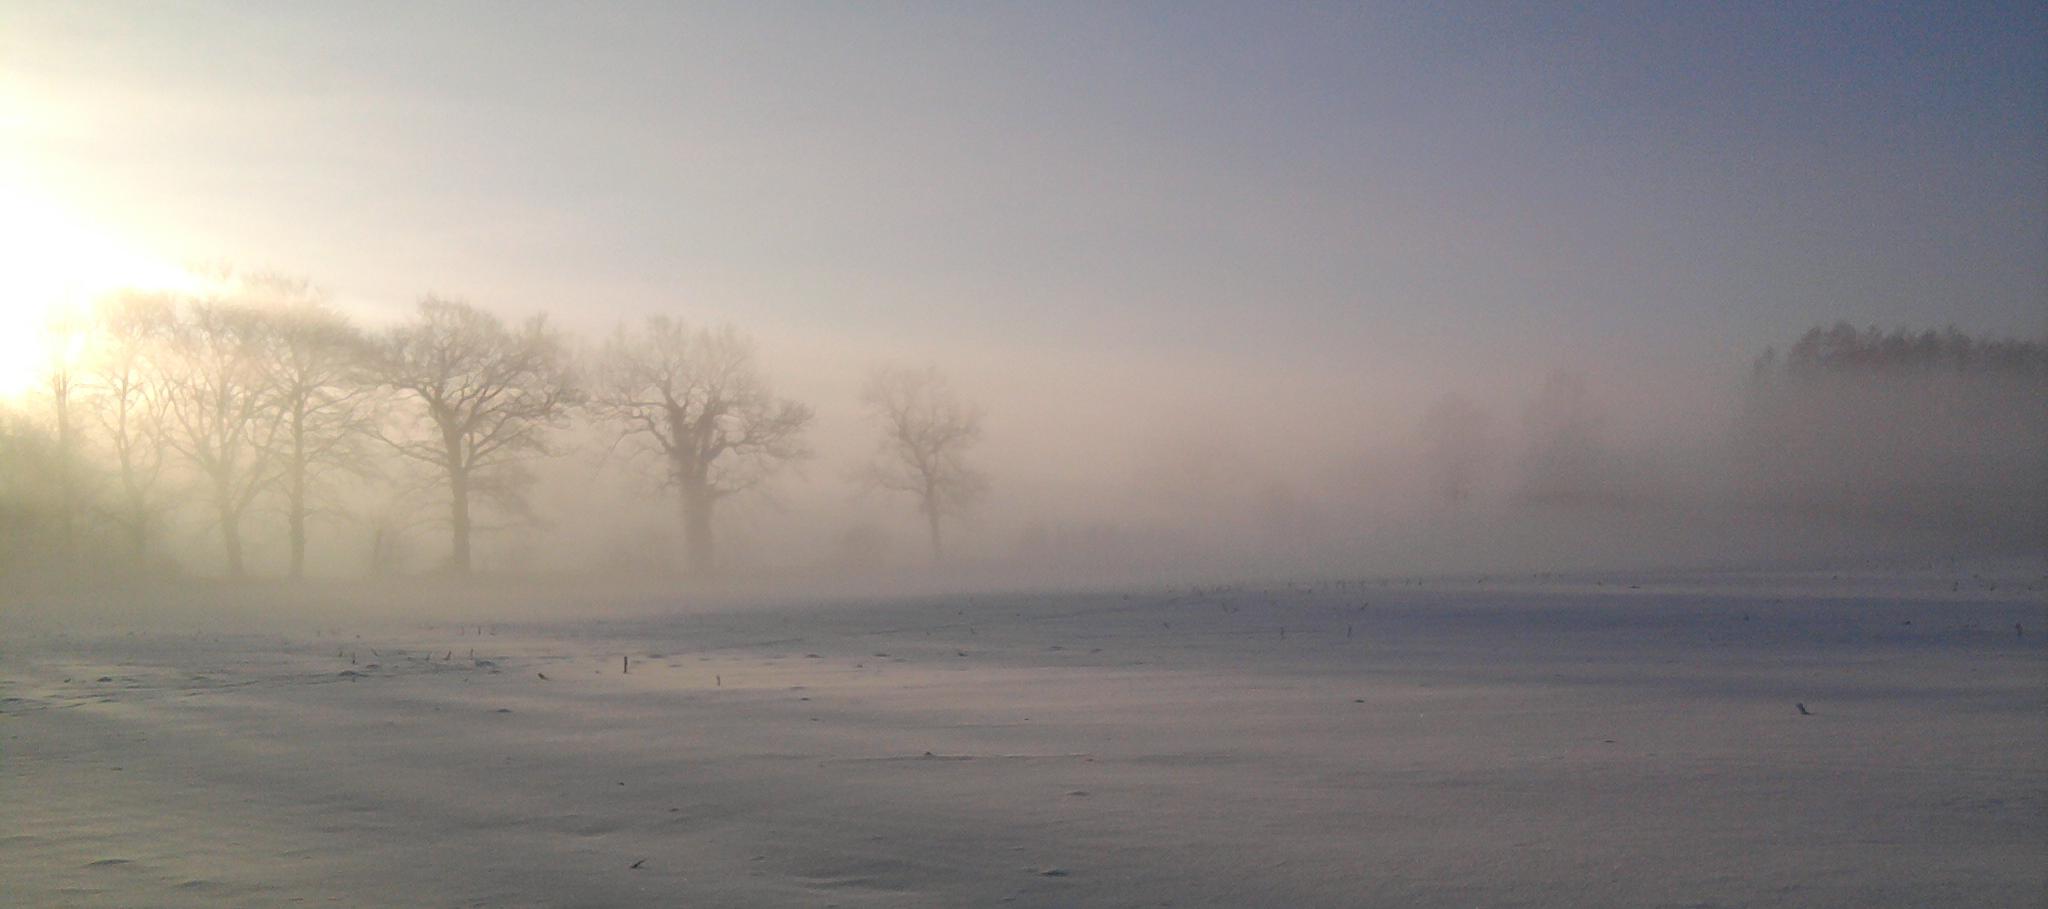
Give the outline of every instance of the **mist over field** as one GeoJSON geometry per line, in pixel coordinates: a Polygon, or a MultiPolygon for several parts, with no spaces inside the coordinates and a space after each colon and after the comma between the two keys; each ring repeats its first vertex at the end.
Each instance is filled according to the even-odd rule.
{"type": "MultiPolygon", "coordinates": [[[[8,475],[15,572],[45,562],[51,521],[103,563],[124,494],[154,517],[152,571],[232,574],[194,457],[171,455],[142,504],[106,436],[109,301],[150,295],[186,324],[197,305],[320,309],[363,339],[360,374],[331,376],[315,395],[374,391],[376,416],[314,508],[283,507],[272,400],[247,419],[246,574],[291,572],[290,512],[307,514],[302,563],[315,576],[437,572],[451,564],[446,478],[373,436],[419,428],[423,402],[394,383],[389,344],[423,298],[459,302],[515,328],[542,313],[557,330],[564,398],[495,500],[476,503],[475,564],[490,571],[752,576],[930,570],[931,528],[920,494],[873,483],[881,428],[861,392],[877,368],[932,369],[977,425],[958,457],[978,484],[971,501],[940,505],[950,572],[970,577],[1208,577],[1528,570],[2039,551],[2044,464],[2041,104],[2013,10],[1985,10],[1968,40],[1907,14],[1888,25],[1753,7],[1715,11],[1595,16],[1384,8],[1150,17],[1135,9],[823,10],[767,6],[523,11],[476,35],[458,6],[416,9],[407,24],[344,26],[319,7],[154,9],[19,4],[10,12],[6,179],[11,247],[9,450],[56,449],[65,502],[19,466],[8,475]],[[591,399],[620,355],[605,340],[652,317],[736,334],[763,393],[809,411],[776,464],[700,510],[630,416],[591,399]],[[1756,387],[1755,358],[1839,323],[1856,332],[1961,332],[1953,363],[1839,375],[1801,404],[1756,387]],[[1507,51],[1458,71],[1433,56],[1470,41],[1507,51]],[[686,554],[687,514],[706,512],[716,550],[686,554]],[[2019,344],[1995,369],[1970,360],[1969,344],[2019,344]]],[[[162,385],[197,354],[149,352],[162,385]]]]}
{"type": "Polygon", "coordinates": [[[0,2],[0,906],[970,906],[2026,906],[2048,891],[2048,723],[2048,12],[2040,3],[1893,4],[611,3],[0,2]]]}
{"type": "MultiPolygon", "coordinates": [[[[1817,563],[1833,560],[2001,557],[2039,553],[2048,476],[2048,358],[2040,341],[2010,341],[2008,361],[1969,363],[1972,338],[1946,335],[1961,362],[1844,365],[1820,357],[1780,376],[1744,359],[1691,386],[1651,367],[1503,370],[1485,380],[1277,368],[1221,355],[1182,363],[1139,355],[1114,364],[1051,351],[1002,351],[945,359],[942,352],[860,347],[844,339],[746,338],[763,389],[809,414],[789,438],[790,456],[754,465],[743,452],[713,466],[760,471],[719,498],[706,530],[718,543],[702,566],[689,561],[686,494],[657,442],[596,400],[610,368],[604,341],[627,324],[560,338],[564,389],[576,397],[540,428],[501,497],[476,501],[475,569],[484,573],[627,576],[665,583],[946,577],[956,584],[1010,586],[1040,578],[1217,582],[1229,579],[1817,563]],[[942,504],[943,556],[935,559],[918,489],[878,486],[872,474],[888,435],[860,391],[883,366],[934,374],[977,422],[958,455],[981,484],[970,501],[942,504]]],[[[141,540],[133,537],[106,379],[85,362],[70,377],[68,444],[51,432],[51,397],[31,391],[15,406],[10,567],[24,577],[64,573],[63,565],[207,578],[227,572],[204,470],[167,435],[144,438],[152,473],[141,540]]],[[[365,342],[354,374],[318,392],[373,411],[375,419],[329,430],[347,460],[321,464],[305,522],[304,571],[328,579],[442,574],[449,569],[449,492],[435,452],[416,460],[391,441],[422,426],[421,404],[377,375],[381,344],[406,322],[359,329],[365,342]]],[[[289,571],[289,493],[275,403],[257,403],[245,426],[244,574],[276,577],[289,571]]],[[[165,377],[190,367],[169,350],[151,355],[165,377]]],[[[1829,333],[1853,349],[1869,334],[1842,325],[1829,333]]],[[[114,343],[88,329],[83,349],[114,343]]]]}

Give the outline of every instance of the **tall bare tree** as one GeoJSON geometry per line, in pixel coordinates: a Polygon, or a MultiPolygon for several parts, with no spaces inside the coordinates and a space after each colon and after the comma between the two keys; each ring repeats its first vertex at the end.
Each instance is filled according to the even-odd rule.
{"type": "Polygon", "coordinates": [[[138,565],[147,561],[148,542],[155,520],[165,507],[158,490],[167,459],[170,395],[166,359],[175,317],[175,302],[169,295],[122,292],[101,301],[95,314],[96,336],[89,354],[88,409],[111,455],[119,496],[111,515],[130,548],[130,555],[138,565]]]}
{"type": "Polygon", "coordinates": [[[714,565],[713,513],[720,500],[759,485],[787,463],[810,456],[801,436],[814,417],[809,406],[774,396],[760,374],[752,341],[730,326],[694,330],[667,316],[652,316],[635,332],[622,326],[605,342],[596,366],[591,412],[619,428],[622,437],[649,441],[664,459],[670,481],[678,490],[687,564],[693,573],[708,573],[714,565]]]}
{"type": "Polygon", "coordinates": [[[60,557],[67,569],[76,567],[79,556],[85,478],[82,474],[79,418],[83,395],[82,357],[90,338],[89,324],[69,310],[53,313],[44,326],[43,344],[46,362],[41,389],[46,396],[55,435],[54,480],[58,502],[57,528],[60,557]]]}
{"type": "Polygon", "coordinates": [[[982,436],[980,409],[959,400],[947,379],[932,366],[922,370],[891,366],[874,370],[863,389],[862,402],[881,435],[879,448],[864,477],[871,486],[912,495],[927,523],[934,561],[943,559],[941,519],[960,514],[976,503],[987,490],[987,477],[967,462],[966,453],[982,436]]]}
{"type": "Polygon", "coordinates": [[[262,309],[233,298],[215,294],[189,300],[170,332],[168,379],[170,428],[166,443],[200,473],[221,539],[229,577],[245,576],[242,524],[250,506],[279,476],[276,444],[282,423],[275,418],[273,386],[263,364],[272,329],[262,309]]]}
{"type": "Polygon", "coordinates": [[[466,574],[471,569],[472,498],[485,499],[516,510],[523,507],[523,493],[532,478],[522,461],[549,453],[548,430],[565,424],[571,408],[580,398],[565,340],[538,315],[514,329],[498,316],[462,302],[427,297],[411,321],[393,330],[385,340],[380,366],[387,384],[420,402],[430,438],[386,437],[402,455],[434,465],[445,476],[450,496],[453,571],[466,574]]]}
{"type": "Polygon", "coordinates": [[[262,275],[252,289],[276,302],[266,314],[270,329],[263,364],[273,395],[274,418],[279,421],[278,460],[287,522],[291,578],[304,576],[308,520],[315,508],[314,499],[324,478],[337,471],[361,473],[367,469],[368,443],[375,431],[373,408],[378,390],[368,341],[345,317],[326,306],[325,295],[302,279],[262,275]]]}

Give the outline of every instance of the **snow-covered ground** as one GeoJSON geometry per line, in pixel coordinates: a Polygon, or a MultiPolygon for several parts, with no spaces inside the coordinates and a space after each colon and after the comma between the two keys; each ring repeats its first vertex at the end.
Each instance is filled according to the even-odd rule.
{"type": "Polygon", "coordinates": [[[1368,581],[1229,589],[652,604],[577,620],[405,616],[351,620],[343,609],[261,623],[191,618],[143,632],[101,623],[90,633],[24,614],[0,646],[0,904],[27,906],[1255,906],[2040,906],[2048,887],[2048,583],[2037,565],[1996,576],[1933,572],[1368,581]]]}

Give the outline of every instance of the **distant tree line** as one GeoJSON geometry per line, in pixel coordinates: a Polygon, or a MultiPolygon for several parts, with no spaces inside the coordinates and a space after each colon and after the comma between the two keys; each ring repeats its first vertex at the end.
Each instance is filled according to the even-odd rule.
{"type": "Polygon", "coordinates": [[[1741,482],[1757,503],[1769,508],[1884,521],[2008,540],[2043,541],[2043,502],[2048,502],[2048,341],[1976,338],[1952,328],[1939,331],[1882,330],[1841,324],[1810,329],[1782,352],[1770,347],[1756,359],[1734,436],[1741,482]]]}
{"type": "Polygon", "coordinates": [[[1445,508],[1460,509],[1495,477],[1511,478],[1497,485],[1525,505],[1607,508],[1641,505],[1682,490],[1709,495],[1714,502],[1788,517],[1881,524],[1933,531],[1957,540],[2048,544],[2048,340],[1977,337],[1960,331],[1864,328],[1840,323],[1808,329],[1787,345],[1768,347],[1750,363],[1749,377],[1731,426],[1712,428],[1723,437],[1711,475],[1699,473],[1686,490],[1671,489],[1656,478],[1678,479],[1619,451],[1607,435],[1605,414],[1582,375],[1559,371],[1532,389],[1517,439],[1506,441],[1481,406],[1458,394],[1445,394],[1424,412],[1417,428],[1424,468],[1445,508]],[[1510,445],[1520,448],[1509,472],[1496,469],[1510,445]]]}
{"type": "MultiPolygon", "coordinates": [[[[404,323],[376,333],[359,328],[308,281],[278,275],[221,273],[201,293],[114,293],[86,312],[53,319],[45,339],[49,365],[25,407],[0,413],[0,571],[176,570],[163,548],[171,514],[183,514],[214,539],[228,577],[248,575],[245,541],[252,525],[282,526],[291,578],[307,573],[308,522],[325,517],[355,522],[365,534],[371,569],[388,568],[398,540],[422,525],[446,527],[449,571],[469,573],[479,508],[516,519],[526,516],[537,461],[562,453],[565,427],[582,419],[660,457],[677,498],[684,562],[696,574],[714,569],[713,514],[719,502],[765,484],[785,466],[812,456],[804,437],[815,416],[810,406],[774,395],[749,337],[732,326],[691,326],[666,315],[619,327],[586,355],[542,315],[517,323],[464,302],[429,296],[404,323]],[[425,498],[444,503],[438,521],[412,507],[425,498]]],[[[981,412],[956,398],[938,371],[881,367],[861,400],[877,437],[874,461],[862,475],[876,488],[905,493],[928,523],[935,559],[940,553],[940,522],[971,506],[987,482],[966,457],[980,435],[981,412]]]]}
{"type": "Polygon", "coordinates": [[[1753,362],[1752,375],[1760,382],[1811,379],[1826,376],[1950,374],[2038,379],[2048,375],[2048,342],[2019,339],[1977,339],[1956,329],[1910,331],[1899,327],[1888,331],[1873,326],[1859,330],[1845,321],[1832,326],[1811,328],[1780,355],[1775,346],[1769,347],[1753,362]]]}

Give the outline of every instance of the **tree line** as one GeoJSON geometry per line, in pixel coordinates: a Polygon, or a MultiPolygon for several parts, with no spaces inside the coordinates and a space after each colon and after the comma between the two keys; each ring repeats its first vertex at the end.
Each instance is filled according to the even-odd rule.
{"type": "MultiPolygon", "coordinates": [[[[409,520],[342,500],[342,484],[381,485],[397,500],[435,494],[444,502],[450,572],[469,574],[480,507],[517,518],[526,514],[537,461],[562,453],[565,428],[580,419],[609,432],[612,446],[634,446],[658,456],[677,501],[685,565],[698,574],[715,565],[714,514],[722,501],[766,484],[787,466],[813,456],[804,439],[815,418],[811,405],[775,395],[750,337],[731,325],[692,325],[666,314],[619,326],[595,347],[582,347],[541,314],[517,323],[463,301],[429,296],[401,323],[379,332],[361,328],[304,279],[271,274],[224,275],[200,292],[120,292],[51,322],[48,363],[30,407],[0,422],[0,567],[80,571],[111,560],[142,567],[157,559],[168,515],[179,510],[202,517],[230,578],[249,574],[244,543],[257,516],[281,516],[292,578],[306,574],[309,521],[324,515],[347,515],[368,528],[374,565],[409,520]]],[[[988,484],[969,456],[981,433],[982,415],[935,369],[887,365],[874,369],[859,399],[876,447],[860,478],[874,488],[904,495],[926,520],[934,559],[942,553],[941,524],[975,504],[988,484]]]]}
{"type": "Polygon", "coordinates": [[[1781,355],[1775,346],[1768,347],[1752,364],[1752,376],[1760,382],[1811,379],[1826,375],[1921,375],[1933,373],[2041,378],[2048,377],[2048,342],[2020,339],[1978,339],[1951,326],[1941,330],[1882,329],[1874,325],[1860,330],[1845,321],[1809,329],[1781,355]]]}
{"type": "Polygon", "coordinates": [[[1864,328],[1841,323],[1809,329],[1781,353],[1770,347],[1753,362],[1750,380],[1731,438],[1739,477],[1756,500],[1778,510],[1798,510],[2035,543],[2048,528],[2041,503],[2048,500],[2048,341],[1973,337],[1952,327],[1940,331],[1864,328]]]}
{"type": "MultiPolygon", "coordinates": [[[[1717,498],[1771,511],[1966,530],[2009,539],[2040,530],[2048,479],[2048,340],[1978,337],[1955,329],[1860,328],[1840,322],[1812,327],[1783,345],[1770,345],[1751,361],[1748,381],[1727,425],[1716,426],[1709,459],[1726,478],[1701,476],[1690,482],[1717,498]]],[[[1523,503],[1620,507],[1670,491],[1631,476],[1641,465],[1630,465],[1607,439],[1605,414],[1581,375],[1560,371],[1536,387],[1525,408],[1519,460],[1512,464],[1515,496],[1523,503]]],[[[1417,429],[1434,489],[1447,506],[1464,504],[1505,461],[1507,441],[1487,411],[1461,394],[1446,394],[1424,413],[1417,429]]]]}

